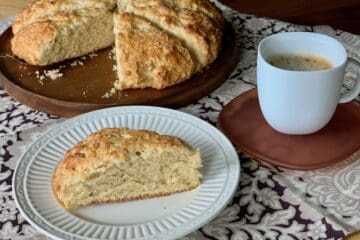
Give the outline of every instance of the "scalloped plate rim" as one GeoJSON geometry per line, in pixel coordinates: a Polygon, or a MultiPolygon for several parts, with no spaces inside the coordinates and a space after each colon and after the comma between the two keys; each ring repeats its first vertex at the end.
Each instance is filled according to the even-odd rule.
{"type": "MultiPolygon", "coordinates": [[[[20,212],[31,225],[44,234],[55,239],[63,239],[35,223],[27,211],[23,209],[19,202],[18,196],[16,191],[18,187],[18,183],[16,179],[18,169],[26,154],[31,149],[33,149],[40,140],[64,126],[74,125],[79,120],[83,120],[94,115],[95,118],[102,113],[114,110],[119,112],[124,111],[132,112],[138,114],[145,110],[153,113],[153,115],[163,112],[165,115],[169,115],[173,114],[182,116],[186,119],[194,120],[199,123],[201,128],[209,129],[214,131],[222,137],[219,144],[225,144],[233,150],[227,155],[231,155],[233,159],[229,159],[235,164],[235,168],[229,170],[226,174],[230,172],[235,173],[235,178],[227,182],[231,185],[231,190],[229,190],[225,200],[222,200],[222,204],[213,211],[210,216],[193,226],[185,226],[185,231],[178,231],[176,226],[176,235],[174,235],[157,238],[156,236],[145,236],[146,238],[163,239],[169,239],[182,237],[196,230],[215,218],[227,205],[230,201],[237,187],[240,176],[240,163],[236,151],[229,140],[216,128],[210,124],[190,114],[183,112],[166,108],[137,105],[138,106],[124,106],[102,109],[80,115],[74,118],[69,119],[61,123],[51,127],[34,142],[31,145],[23,154],[17,163],[13,177],[13,194],[16,205],[20,211],[20,212]]],[[[71,239],[99,239],[97,238],[92,238],[77,236],[71,239]]],[[[58,133],[46,140],[47,143],[60,134],[62,132],[56,132],[58,133]]],[[[209,205],[203,212],[205,212],[214,205],[209,205]]],[[[53,225],[45,220],[45,222],[53,227],[58,227],[53,225]]],[[[42,148],[41,146],[36,152],[40,152],[42,148]]],[[[66,233],[68,231],[61,229],[66,233]]],[[[101,116],[96,118],[101,119],[101,116]]],[[[107,115],[105,113],[104,119],[107,115]]],[[[199,215],[202,217],[203,213],[199,215]]],[[[116,226],[119,228],[122,226],[116,226]]]]}

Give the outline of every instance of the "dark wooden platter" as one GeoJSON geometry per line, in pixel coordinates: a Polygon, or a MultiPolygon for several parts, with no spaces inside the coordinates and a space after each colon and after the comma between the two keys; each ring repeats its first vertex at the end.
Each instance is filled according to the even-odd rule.
{"type": "Polygon", "coordinates": [[[7,29],[0,37],[0,78],[4,88],[8,94],[20,102],[32,108],[51,114],[67,117],[102,108],[123,105],[152,105],[176,108],[187,105],[198,100],[212,92],[222,84],[232,72],[236,64],[235,37],[231,25],[227,24],[224,34],[222,49],[217,59],[205,69],[188,80],[178,85],[161,90],[151,89],[142,89],[119,91],[109,97],[104,97],[111,88],[116,76],[113,67],[116,63],[111,57],[111,48],[106,49],[96,52],[97,56],[86,56],[45,67],[31,66],[13,57],[11,52],[10,43],[12,36],[11,28],[7,29]],[[40,77],[45,71],[58,69],[63,76],[54,80],[47,77],[41,81],[40,77]]]}

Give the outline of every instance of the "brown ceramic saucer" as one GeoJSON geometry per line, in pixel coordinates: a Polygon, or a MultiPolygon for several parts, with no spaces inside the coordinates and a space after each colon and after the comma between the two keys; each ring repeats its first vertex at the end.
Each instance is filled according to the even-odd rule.
{"type": "Polygon", "coordinates": [[[266,122],[262,115],[257,98],[257,89],[252,89],[236,98],[227,105],[220,114],[219,121],[220,127],[225,134],[237,148],[259,160],[265,162],[290,169],[307,170],[322,168],[344,160],[360,149],[360,106],[355,103],[339,104],[333,117],[326,127],[316,133],[308,135],[288,135],[280,133],[272,129],[266,122]]]}
{"type": "Polygon", "coordinates": [[[360,231],[356,232],[355,232],[345,236],[343,239],[344,240],[360,240],[360,231]]]}

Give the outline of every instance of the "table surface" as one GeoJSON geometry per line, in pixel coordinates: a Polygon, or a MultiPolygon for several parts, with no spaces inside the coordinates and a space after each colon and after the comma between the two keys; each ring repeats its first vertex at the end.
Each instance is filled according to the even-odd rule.
{"type": "MultiPolygon", "coordinates": [[[[360,151],[342,162],[328,168],[311,171],[295,171],[261,164],[252,158],[239,151],[239,156],[241,164],[241,177],[239,185],[234,197],[224,211],[215,219],[200,229],[185,237],[185,239],[309,239],[341,239],[347,234],[360,229],[360,151]]],[[[360,62],[360,37],[343,31],[339,31],[327,26],[302,26],[270,19],[266,19],[238,13],[223,6],[224,14],[228,21],[232,22],[235,30],[239,56],[239,62],[233,73],[225,83],[210,95],[186,107],[178,109],[192,114],[216,126],[219,114],[223,107],[238,95],[256,86],[256,50],[261,39],[274,33],[288,31],[306,31],[322,33],[335,37],[345,46],[350,57],[356,61],[360,62]]],[[[0,239],[44,239],[46,238],[26,222],[16,207],[12,194],[12,177],[16,164],[20,157],[35,140],[50,127],[66,120],[61,118],[31,109],[19,103],[7,95],[5,91],[0,88],[0,212],[0,239]]],[[[355,65],[348,68],[344,86],[349,87],[360,71],[360,67],[355,65]]],[[[6,2],[10,5],[8,15],[13,15],[16,11],[16,7],[26,1],[8,0],[1,0],[0,5],[3,10],[6,2]]],[[[0,32],[6,28],[10,23],[0,22],[0,32]]],[[[1,10],[2,18],[6,15],[1,10]]]]}

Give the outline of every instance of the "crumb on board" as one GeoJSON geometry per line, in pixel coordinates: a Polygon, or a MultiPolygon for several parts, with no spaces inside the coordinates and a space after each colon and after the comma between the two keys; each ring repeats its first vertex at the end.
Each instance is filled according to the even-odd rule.
{"type": "Polygon", "coordinates": [[[94,58],[95,57],[99,55],[96,53],[91,53],[88,55],[90,58],[94,58]]]}
{"type": "Polygon", "coordinates": [[[117,66],[115,65],[113,65],[113,69],[111,69],[115,72],[117,72],[117,66]]]}
{"type": "Polygon", "coordinates": [[[111,97],[111,96],[115,95],[116,91],[116,90],[114,87],[112,88],[101,97],[102,98],[104,99],[105,97],[106,99],[111,97]]]}
{"type": "Polygon", "coordinates": [[[111,59],[116,60],[115,51],[115,47],[111,48],[113,49],[108,53],[108,59],[111,59]]]}
{"type": "Polygon", "coordinates": [[[42,85],[44,84],[44,80],[47,78],[52,79],[50,80],[55,80],[62,77],[63,75],[64,74],[60,72],[60,69],[54,69],[50,70],[44,70],[41,74],[38,70],[36,71],[35,72],[36,77],[38,82],[42,85]]]}
{"type": "Polygon", "coordinates": [[[75,60],[69,65],[73,67],[75,66],[79,66],[78,65],[82,66],[85,64],[83,62],[77,59],[78,60],[75,60]]]}
{"type": "Polygon", "coordinates": [[[55,80],[62,77],[63,76],[63,72],[62,74],[59,69],[55,69],[51,70],[45,70],[44,72],[45,76],[51,79],[51,80],[55,80]]]}

